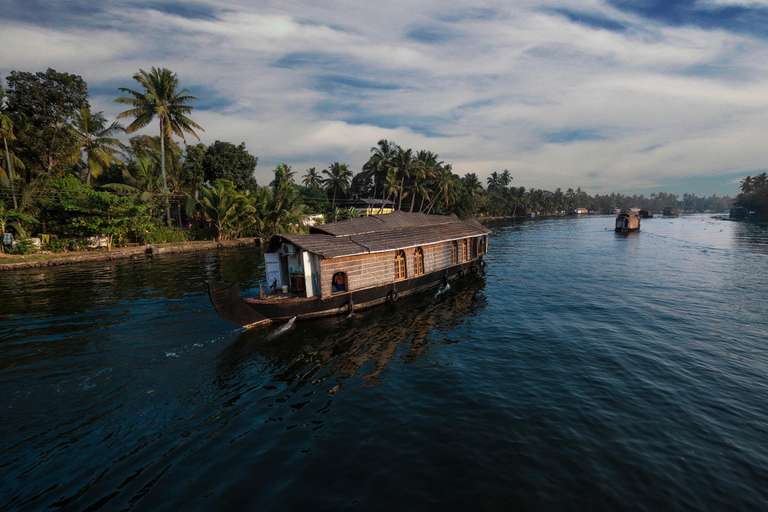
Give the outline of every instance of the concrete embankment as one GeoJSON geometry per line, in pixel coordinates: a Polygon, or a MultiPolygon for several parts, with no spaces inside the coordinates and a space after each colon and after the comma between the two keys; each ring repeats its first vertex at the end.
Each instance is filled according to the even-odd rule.
{"type": "Polygon", "coordinates": [[[182,253],[215,250],[223,248],[253,246],[256,239],[252,238],[241,238],[241,239],[218,242],[212,241],[206,241],[147,245],[119,248],[113,248],[111,252],[101,251],[93,251],[23,255],[0,255],[0,271],[8,271],[28,268],[65,265],[140,257],[150,257],[161,254],[182,253]]]}

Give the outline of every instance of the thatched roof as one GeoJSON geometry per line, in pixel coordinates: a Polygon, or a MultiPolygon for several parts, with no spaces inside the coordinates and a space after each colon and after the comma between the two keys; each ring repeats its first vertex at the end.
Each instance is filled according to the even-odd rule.
{"type": "Polygon", "coordinates": [[[293,235],[287,234],[275,235],[270,241],[268,251],[276,251],[282,243],[288,242],[324,258],[333,258],[383,252],[428,245],[448,241],[489,234],[490,230],[474,220],[461,221],[455,216],[442,216],[396,212],[391,214],[354,219],[356,221],[373,220],[352,224],[348,221],[319,226],[335,233],[353,230],[353,234],[337,235],[325,234],[293,235]],[[380,217],[395,216],[387,223],[390,227],[382,228],[380,217]],[[341,229],[337,229],[339,224],[345,224],[341,229]],[[370,230],[373,226],[379,229],[370,230]]]}
{"type": "Polygon", "coordinates": [[[449,216],[431,215],[420,213],[411,213],[400,211],[396,211],[388,214],[374,215],[312,227],[309,234],[321,233],[336,236],[341,236],[384,231],[395,229],[407,228],[411,229],[455,222],[459,220],[457,216],[453,214],[449,216]]]}

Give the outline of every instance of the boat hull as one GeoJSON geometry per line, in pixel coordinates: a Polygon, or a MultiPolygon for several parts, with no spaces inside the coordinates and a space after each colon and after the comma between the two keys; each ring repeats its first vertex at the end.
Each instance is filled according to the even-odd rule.
{"type": "Polygon", "coordinates": [[[397,301],[402,297],[444,284],[450,280],[482,272],[484,265],[482,257],[420,276],[361,290],[335,293],[327,298],[313,297],[309,298],[269,299],[247,298],[240,297],[240,289],[234,284],[206,281],[211,302],[221,317],[235,324],[248,328],[272,321],[286,321],[292,318],[303,319],[350,313],[355,310],[371,307],[390,301],[397,301]]]}

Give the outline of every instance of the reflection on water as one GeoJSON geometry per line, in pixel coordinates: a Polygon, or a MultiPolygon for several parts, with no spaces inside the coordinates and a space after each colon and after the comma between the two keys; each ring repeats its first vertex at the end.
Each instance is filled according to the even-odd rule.
{"type": "MultiPolygon", "coordinates": [[[[268,326],[245,331],[226,350],[219,365],[220,386],[229,379],[225,375],[239,375],[245,367],[254,365],[274,375],[278,375],[280,380],[299,389],[309,382],[315,385],[331,380],[335,382],[328,394],[336,392],[346,379],[357,376],[372,386],[380,381],[382,372],[394,359],[405,364],[426,360],[431,345],[437,342],[430,338],[430,333],[453,330],[465,317],[475,315],[485,306],[486,299],[483,293],[485,282],[481,277],[473,276],[455,285],[456,293],[442,293],[430,300],[430,291],[404,298],[396,303],[356,312],[352,317],[336,316],[277,327],[268,326]]],[[[454,342],[442,340],[438,343],[454,342]]]]}
{"type": "Polygon", "coordinates": [[[219,319],[205,293],[205,279],[235,282],[248,294],[264,276],[261,253],[253,248],[0,273],[0,405],[4,414],[0,427],[0,510],[280,510],[523,509],[758,510],[768,503],[768,458],[765,403],[768,317],[767,228],[696,216],[644,220],[640,233],[616,236],[612,217],[493,222],[486,278],[474,276],[393,303],[343,316],[242,330],[219,319]]]}

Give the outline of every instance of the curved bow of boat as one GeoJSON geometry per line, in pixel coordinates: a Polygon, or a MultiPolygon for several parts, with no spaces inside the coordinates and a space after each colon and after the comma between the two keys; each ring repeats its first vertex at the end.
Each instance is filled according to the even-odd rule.
{"type": "Polygon", "coordinates": [[[246,328],[249,328],[259,324],[271,322],[269,319],[261,315],[245,304],[240,297],[241,291],[237,285],[223,282],[212,281],[206,281],[210,300],[217,312],[223,319],[246,328]]]}

